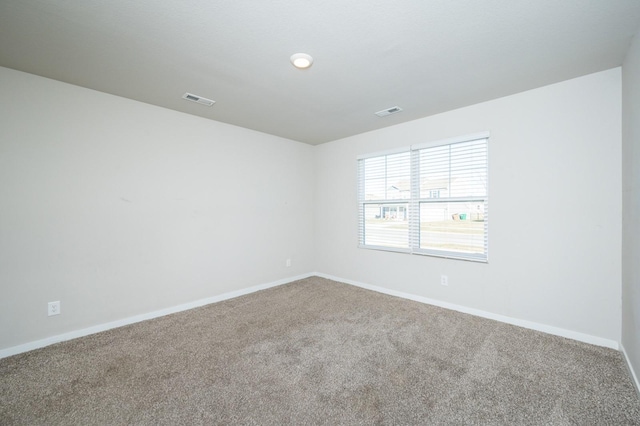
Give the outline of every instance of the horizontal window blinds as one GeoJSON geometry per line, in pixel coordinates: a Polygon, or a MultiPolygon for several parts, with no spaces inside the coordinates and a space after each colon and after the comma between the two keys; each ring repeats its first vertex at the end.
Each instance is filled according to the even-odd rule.
{"type": "Polygon", "coordinates": [[[359,190],[360,196],[363,201],[360,205],[360,245],[375,247],[384,247],[402,250],[410,249],[408,228],[409,200],[411,196],[411,151],[379,156],[359,160],[360,177],[359,182],[359,190]]]}
{"type": "Polygon", "coordinates": [[[403,152],[364,157],[358,160],[359,238],[360,247],[391,250],[473,260],[486,261],[488,253],[488,135],[444,144],[422,145],[417,149],[410,148],[403,152]]]}

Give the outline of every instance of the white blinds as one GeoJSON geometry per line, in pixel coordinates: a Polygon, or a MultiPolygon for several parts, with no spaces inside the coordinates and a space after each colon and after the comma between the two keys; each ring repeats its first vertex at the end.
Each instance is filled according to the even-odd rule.
{"type": "Polygon", "coordinates": [[[408,228],[409,200],[411,196],[411,151],[397,153],[367,158],[359,160],[360,177],[359,182],[359,192],[362,202],[360,206],[360,245],[365,246],[409,250],[409,232],[408,228]]]}
{"type": "Polygon", "coordinates": [[[410,148],[403,152],[369,156],[359,160],[358,173],[359,217],[360,247],[403,251],[472,260],[486,261],[488,250],[488,134],[415,148],[410,148]]]}

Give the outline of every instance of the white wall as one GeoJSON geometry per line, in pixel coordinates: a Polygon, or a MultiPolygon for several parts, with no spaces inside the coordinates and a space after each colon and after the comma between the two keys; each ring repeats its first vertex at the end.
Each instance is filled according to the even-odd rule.
{"type": "Polygon", "coordinates": [[[622,344],[638,380],[640,376],[640,220],[640,32],[634,40],[622,68],[623,110],[622,115],[623,129],[622,150],[623,154],[622,173],[623,190],[622,199],[623,208],[622,231],[622,344]]]}
{"type": "Polygon", "coordinates": [[[316,150],[316,253],[318,270],[330,275],[513,318],[568,330],[619,342],[621,322],[621,69],[617,68],[538,89],[318,146],[316,150]],[[489,264],[485,264],[361,249],[357,248],[356,157],[360,154],[473,133],[490,130],[489,264]],[[440,273],[449,275],[449,287],[440,286],[440,273]]]}
{"type": "Polygon", "coordinates": [[[300,143],[188,115],[0,67],[0,349],[95,325],[313,271],[313,147],[300,143]],[[46,315],[48,301],[61,300],[63,314],[52,318],[46,315]],[[293,265],[285,269],[285,258],[292,257],[293,265]]]}

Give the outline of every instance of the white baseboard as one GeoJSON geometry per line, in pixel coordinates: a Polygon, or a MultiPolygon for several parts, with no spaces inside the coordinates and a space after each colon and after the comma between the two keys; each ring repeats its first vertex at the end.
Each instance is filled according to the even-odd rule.
{"type": "Polygon", "coordinates": [[[620,347],[620,349],[624,357],[633,382],[636,388],[638,395],[640,395],[640,381],[635,371],[626,351],[624,347],[621,342],[620,347]]]}
{"type": "Polygon", "coordinates": [[[268,283],[262,284],[239,290],[167,308],[118,320],[53,336],[19,345],[0,350],[0,359],[65,341],[112,329],[139,322],[175,313],[218,302],[234,298],[262,290],[278,286],[294,281],[310,277],[316,274],[310,273],[287,278],[268,283]]]}
{"type": "MultiPolygon", "coordinates": [[[[314,272],[287,278],[191,302],[94,326],[57,335],[0,350],[0,359],[57,343],[131,324],[163,316],[226,300],[313,276],[317,276],[341,282],[385,294],[457,311],[522,327],[587,343],[619,350],[622,346],[616,341],[547,325],[497,314],[463,306],[376,286],[318,272],[314,272]]],[[[636,384],[639,388],[638,379],[626,355],[623,350],[626,360],[636,384]]]]}
{"type": "Polygon", "coordinates": [[[313,275],[356,286],[381,293],[440,307],[457,311],[522,327],[587,343],[619,350],[619,342],[570,330],[506,316],[450,303],[389,289],[355,281],[322,273],[314,273],[313,275]]]}

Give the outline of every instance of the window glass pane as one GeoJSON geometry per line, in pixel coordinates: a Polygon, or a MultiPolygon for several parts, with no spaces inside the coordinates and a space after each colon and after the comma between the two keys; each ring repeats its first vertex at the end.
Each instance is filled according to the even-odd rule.
{"type": "Polygon", "coordinates": [[[432,203],[420,203],[420,249],[440,250],[464,253],[485,253],[485,204],[481,202],[436,202],[432,203]]]}
{"type": "Polygon", "coordinates": [[[432,148],[420,150],[419,159],[420,175],[420,198],[435,198],[448,197],[449,183],[449,146],[440,146],[432,148]],[[433,196],[437,194],[437,197],[433,196]]]}
{"type": "Polygon", "coordinates": [[[367,179],[364,183],[365,187],[365,200],[384,200],[386,195],[385,187],[386,181],[384,177],[382,178],[367,179]]]}
{"type": "Polygon", "coordinates": [[[487,194],[487,145],[485,140],[479,140],[451,145],[451,197],[481,196],[487,194]]]}
{"type": "Polygon", "coordinates": [[[409,248],[408,215],[408,204],[366,204],[364,207],[364,245],[384,246],[398,248],[409,248]]]}
{"type": "Polygon", "coordinates": [[[410,152],[407,152],[377,157],[368,158],[364,160],[364,200],[383,200],[406,199],[410,198],[410,152]]]}

